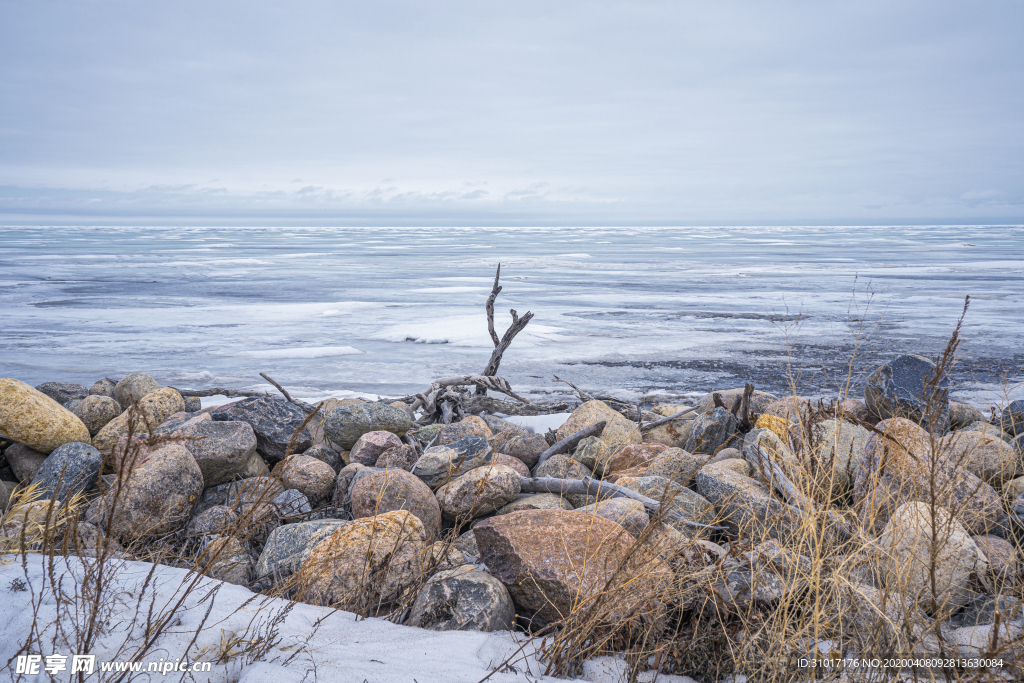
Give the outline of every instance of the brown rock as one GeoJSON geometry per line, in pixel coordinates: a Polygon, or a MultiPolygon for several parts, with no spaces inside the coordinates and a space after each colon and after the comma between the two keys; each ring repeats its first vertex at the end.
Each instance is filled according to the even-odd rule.
{"type": "MultiPolygon", "coordinates": [[[[654,443],[681,448],[685,445],[691,431],[697,412],[696,410],[666,424],[647,431],[642,437],[644,443],[654,443]]],[[[652,412],[656,415],[663,417],[668,417],[689,407],[681,404],[659,404],[653,408],[652,412]]]]}
{"type": "Polygon", "coordinates": [[[1015,453],[1014,448],[994,434],[989,435],[979,431],[959,431],[937,439],[936,446],[942,453],[943,458],[964,468],[987,483],[997,487],[1023,474],[1020,461],[1015,453]]]}
{"type": "Polygon", "coordinates": [[[75,408],[74,413],[87,427],[91,436],[95,436],[102,428],[123,412],[120,406],[114,399],[100,395],[89,395],[75,408]]]}
{"type": "Polygon", "coordinates": [[[114,388],[113,396],[125,411],[134,401],[140,400],[149,394],[160,389],[160,385],[150,376],[144,373],[131,373],[118,381],[114,388]]]}
{"type": "Polygon", "coordinates": [[[844,416],[859,422],[873,423],[876,419],[863,401],[859,399],[847,399],[841,402],[840,407],[844,416]]]}
{"type": "Polygon", "coordinates": [[[47,455],[60,446],[72,442],[89,442],[89,430],[78,417],[49,397],[23,382],[9,378],[0,378],[0,432],[12,440],[47,455]]]}
{"type": "Polygon", "coordinates": [[[791,396],[787,396],[776,401],[770,404],[761,414],[773,415],[794,422],[803,422],[802,418],[806,418],[810,413],[812,409],[811,402],[806,398],[791,396]]]}
{"type": "MultiPolygon", "coordinates": [[[[559,479],[581,479],[591,476],[591,472],[578,462],[565,455],[560,454],[552,457],[543,463],[537,466],[533,476],[542,478],[548,476],[559,479]]],[[[596,497],[577,494],[572,494],[564,496],[575,509],[596,502],[596,497]]]]}
{"type": "Polygon", "coordinates": [[[364,518],[398,510],[405,510],[416,516],[422,524],[426,534],[425,541],[434,538],[439,534],[441,523],[441,512],[438,502],[433,493],[419,478],[401,469],[391,469],[381,472],[374,472],[358,480],[351,488],[350,493],[352,514],[355,519],[364,518]]]}
{"type": "Polygon", "coordinates": [[[608,458],[605,467],[605,475],[608,476],[625,470],[642,466],[647,467],[655,457],[668,450],[669,447],[661,444],[643,443],[632,445],[627,445],[608,458]]]}
{"type": "Polygon", "coordinates": [[[575,409],[569,419],[557,430],[556,438],[561,440],[604,419],[607,423],[601,435],[602,440],[613,450],[625,445],[640,443],[642,435],[638,427],[619,413],[615,411],[599,400],[593,400],[585,403],[575,409]]]}
{"type": "Polygon", "coordinates": [[[114,448],[120,438],[128,433],[130,419],[134,419],[134,434],[148,434],[155,430],[173,414],[184,411],[184,400],[174,388],[165,388],[151,392],[138,401],[132,409],[127,410],[104,426],[92,440],[92,445],[103,454],[106,462],[110,463],[114,448]]]}
{"type": "Polygon", "coordinates": [[[1016,585],[1018,581],[1019,569],[1016,549],[1009,543],[1000,537],[989,535],[971,537],[988,562],[990,572],[998,587],[1008,587],[1016,585]]]}
{"type": "MultiPolygon", "coordinates": [[[[927,431],[905,418],[890,418],[878,424],[885,437],[872,433],[862,450],[854,492],[854,500],[864,523],[879,532],[897,507],[905,503],[931,500],[932,490],[930,462],[933,456],[927,431]]],[[[969,533],[984,534],[1004,513],[998,496],[993,488],[968,471],[939,455],[934,488],[937,501],[954,511],[969,533]]]]}
{"type": "Polygon", "coordinates": [[[315,458],[302,455],[292,455],[282,461],[274,468],[273,473],[279,476],[282,483],[286,489],[295,489],[304,494],[309,501],[311,506],[315,507],[330,495],[334,482],[336,474],[327,464],[315,458]]]}
{"type": "Polygon", "coordinates": [[[593,514],[618,524],[635,537],[639,537],[649,523],[649,517],[642,503],[638,501],[624,498],[610,498],[580,509],[580,512],[593,514]]]}
{"type": "Polygon", "coordinates": [[[988,568],[986,559],[962,525],[952,517],[946,509],[939,507],[933,509],[923,502],[911,502],[897,508],[876,542],[880,552],[876,562],[885,586],[911,598],[928,613],[934,616],[947,616],[964,605],[976,596],[970,586],[972,573],[984,574],[988,568]],[[933,530],[938,532],[938,539],[933,539],[933,530]]]}
{"type": "Polygon", "coordinates": [[[473,469],[439,488],[435,494],[444,517],[453,520],[466,520],[473,517],[479,517],[495,511],[516,499],[520,492],[521,476],[511,468],[500,465],[492,465],[473,469]]]}
{"type": "Polygon", "coordinates": [[[236,585],[247,586],[253,570],[253,564],[251,558],[237,538],[230,536],[220,536],[214,538],[204,550],[200,558],[201,573],[212,578],[236,585]]]}
{"type": "Polygon", "coordinates": [[[494,453],[492,461],[494,465],[503,465],[511,468],[517,472],[522,477],[530,477],[530,470],[520,459],[501,453],[494,453]]]}
{"type": "Polygon", "coordinates": [[[300,598],[313,604],[330,605],[343,609],[358,610],[372,603],[393,601],[420,578],[427,560],[426,532],[419,519],[407,510],[397,510],[371,517],[358,519],[343,525],[313,547],[299,572],[300,598]]]}
{"type": "Polygon", "coordinates": [[[472,424],[479,428],[479,435],[489,439],[494,436],[493,431],[484,419],[477,415],[469,415],[460,421],[461,424],[472,424]]]}
{"type": "Polygon", "coordinates": [[[687,452],[679,448],[671,448],[655,456],[650,462],[645,471],[646,476],[658,476],[667,478],[685,486],[691,482],[693,477],[706,460],[706,456],[698,456],[687,452]]]}
{"type": "MultiPolygon", "coordinates": [[[[535,467],[540,455],[549,447],[543,434],[529,434],[524,436],[514,436],[501,444],[500,448],[501,452],[516,458],[523,462],[528,468],[535,467]]],[[[496,449],[498,443],[496,439],[496,449]]]]}
{"type": "Polygon", "coordinates": [[[412,467],[419,458],[417,451],[411,446],[407,445],[403,445],[398,447],[393,447],[382,453],[378,458],[374,467],[383,468],[395,468],[410,471],[412,467]]]}
{"type": "Polygon", "coordinates": [[[371,431],[364,434],[357,439],[349,454],[349,462],[362,464],[368,466],[374,466],[381,455],[392,448],[401,447],[403,443],[400,437],[390,432],[384,431],[371,431]]]}
{"type": "Polygon", "coordinates": [[[663,561],[642,549],[634,549],[635,539],[619,525],[598,516],[576,511],[539,510],[519,512],[491,518],[476,526],[474,531],[482,560],[492,574],[506,586],[516,603],[547,621],[555,621],[588,608],[600,597],[603,607],[594,610],[595,618],[612,626],[634,625],[638,619],[653,625],[661,621],[665,610],[664,597],[668,592],[672,579],[671,569],[663,561]]]}
{"type": "Polygon", "coordinates": [[[132,470],[118,492],[118,487],[113,487],[90,505],[86,520],[98,526],[106,526],[112,535],[124,541],[140,538],[153,538],[165,535],[182,528],[188,521],[203,491],[202,473],[190,452],[183,445],[166,445],[152,454],[149,459],[132,470]]]}

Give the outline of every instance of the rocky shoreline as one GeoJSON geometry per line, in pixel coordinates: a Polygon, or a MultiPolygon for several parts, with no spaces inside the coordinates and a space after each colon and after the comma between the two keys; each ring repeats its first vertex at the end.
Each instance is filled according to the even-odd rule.
{"type": "MultiPolygon", "coordinates": [[[[740,674],[760,680],[799,680],[800,657],[902,656],[1000,659],[990,673],[1012,681],[1024,644],[1020,550],[1024,545],[1024,400],[990,412],[948,400],[947,361],[903,354],[870,374],[862,398],[840,396],[824,402],[757,391],[750,385],[710,393],[691,405],[659,404],[648,410],[585,395],[571,404],[539,405],[487,396],[486,389],[516,396],[502,379],[473,375],[397,401],[329,400],[311,406],[287,397],[249,396],[204,410],[194,392],[164,387],[144,372],[84,385],[52,381],[33,388],[15,379],[0,379],[0,550],[109,559],[147,559],[270,595],[425,629],[517,632],[544,639],[540,657],[550,675],[581,676],[594,658],[616,656],[634,673],[648,670],[712,681],[740,674]]],[[[832,667],[833,674],[857,681],[858,671],[832,667]]],[[[953,667],[943,675],[967,675],[968,669],[953,667]]]]}

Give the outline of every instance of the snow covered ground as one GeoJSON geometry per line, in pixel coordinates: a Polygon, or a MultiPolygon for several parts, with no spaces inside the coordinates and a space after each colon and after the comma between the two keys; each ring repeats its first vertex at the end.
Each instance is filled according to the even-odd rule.
{"type": "MultiPolygon", "coordinates": [[[[510,633],[438,632],[397,625],[378,619],[359,620],[350,613],[256,595],[244,588],[203,578],[177,611],[166,630],[142,659],[144,672],[132,676],[132,680],[180,680],[219,683],[295,683],[319,681],[346,683],[477,683],[524,644],[522,637],[510,633]],[[213,661],[210,673],[169,673],[165,675],[145,672],[150,662],[211,661],[226,649],[238,652],[249,642],[266,635],[268,621],[290,606],[290,610],[278,628],[279,642],[257,662],[242,654],[223,662],[213,661]]],[[[158,615],[179,599],[191,579],[185,570],[160,566],[151,585],[143,587],[152,565],[142,562],[118,561],[111,576],[111,611],[107,616],[104,634],[88,652],[77,652],[72,634],[82,618],[65,602],[59,612],[42,555],[28,555],[24,567],[20,556],[6,556],[0,569],[0,663],[7,665],[30,634],[35,611],[42,636],[27,654],[43,655],[72,654],[94,654],[98,662],[132,659],[144,636],[149,610],[158,615]]],[[[496,673],[488,680],[496,683],[556,681],[542,675],[529,646],[513,672],[496,673]]],[[[66,592],[81,596],[71,588],[72,578],[83,574],[79,558],[58,558],[56,575],[64,578],[66,592]]],[[[42,669],[37,676],[25,676],[23,681],[52,680],[42,669]]],[[[56,681],[72,680],[70,669],[53,675],[56,681]]],[[[86,681],[106,680],[97,672],[86,681]]],[[[17,660],[11,661],[12,674],[17,660]]]]}

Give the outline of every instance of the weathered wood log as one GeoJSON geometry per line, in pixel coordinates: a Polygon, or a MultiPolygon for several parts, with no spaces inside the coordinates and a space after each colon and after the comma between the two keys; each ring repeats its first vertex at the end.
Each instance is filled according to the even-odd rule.
{"type": "MultiPolygon", "coordinates": [[[[642,494],[612,483],[595,480],[591,478],[577,479],[534,478],[522,477],[521,482],[521,491],[525,493],[552,493],[562,495],[584,495],[602,498],[622,497],[636,500],[653,513],[657,513],[661,506],[659,502],[642,494]]],[[[709,525],[687,519],[673,511],[665,511],[666,516],[692,528],[711,530],[726,530],[725,527],[709,525]]]]}
{"type": "Polygon", "coordinates": [[[749,431],[753,426],[749,418],[750,403],[752,395],[754,391],[754,385],[750,382],[745,383],[740,410],[739,420],[741,428],[745,431],[749,431]]]}
{"type": "Polygon", "coordinates": [[[713,403],[716,408],[726,408],[723,400],[721,394],[716,392],[712,394],[713,403]]]}
{"type": "Polygon", "coordinates": [[[478,414],[483,411],[489,414],[498,414],[518,416],[532,416],[570,412],[573,406],[566,402],[534,402],[526,404],[503,400],[494,397],[473,395],[463,400],[463,407],[472,414],[478,414]]]}
{"type": "Polygon", "coordinates": [[[198,390],[179,389],[174,387],[168,387],[176,390],[182,397],[206,397],[218,395],[222,395],[230,398],[237,397],[268,397],[271,395],[266,392],[256,392],[222,388],[217,388],[198,390]]]}
{"type": "MultiPolygon", "coordinates": [[[[499,339],[494,328],[494,303],[502,288],[499,284],[500,272],[500,262],[496,271],[494,283],[486,305],[488,324],[488,330],[494,344],[495,348],[484,370],[481,374],[487,376],[493,376],[497,374],[503,354],[508,348],[517,334],[525,328],[534,315],[533,313],[528,311],[521,319],[515,309],[509,309],[513,319],[512,323],[503,336],[499,339]]],[[[476,395],[485,395],[487,389],[477,384],[476,395]]]]}
{"type": "Polygon", "coordinates": [[[697,407],[690,407],[666,417],[655,421],[642,424],[640,428],[641,432],[645,432],[673,421],[689,413],[697,410],[697,407]]]}
{"type": "Polygon", "coordinates": [[[567,452],[577,445],[580,441],[590,436],[600,435],[606,425],[606,421],[602,420],[579,431],[557,442],[544,451],[538,458],[537,465],[538,466],[555,455],[567,452]]]}

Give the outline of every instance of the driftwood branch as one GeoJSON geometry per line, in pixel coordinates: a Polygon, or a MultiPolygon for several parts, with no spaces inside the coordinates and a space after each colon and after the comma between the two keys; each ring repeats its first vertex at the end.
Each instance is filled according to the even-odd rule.
{"type": "Polygon", "coordinates": [[[721,394],[716,392],[712,394],[714,406],[717,408],[726,408],[723,400],[721,394]]]}
{"type": "MultiPolygon", "coordinates": [[[[657,512],[661,506],[659,502],[642,494],[618,485],[592,479],[588,477],[583,479],[557,479],[549,477],[539,478],[529,478],[523,477],[521,481],[521,491],[525,493],[552,493],[564,495],[591,495],[600,497],[622,497],[636,500],[653,512],[657,512]]],[[[687,519],[673,511],[666,511],[666,516],[694,529],[725,530],[725,527],[711,526],[687,519]]]]}
{"type": "MultiPolygon", "coordinates": [[[[494,303],[502,288],[499,284],[500,272],[500,263],[496,271],[493,288],[486,305],[488,321],[488,330],[495,347],[486,367],[481,374],[485,376],[496,376],[503,354],[508,348],[516,335],[525,328],[534,315],[532,312],[527,312],[521,319],[514,308],[510,310],[513,319],[512,323],[503,336],[499,339],[494,328],[494,303]]],[[[478,384],[476,390],[476,395],[484,395],[488,389],[478,384]]]]}
{"type": "Polygon", "coordinates": [[[641,432],[649,431],[655,428],[673,421],[689,413],[698,410],[694,407],[690,407],[666,417],[655,421],[642,424],[640,428],[641,432]]]}
{"type": "Polygon", "coordinates": [[[499,284],[500,272],[500,262],[497,267],[494,281],[491,292],[486,304],[486,308],[488,327],[489,333],[495,347],[499,345],[500,341],[495,331],[494,324],[494,304],[496,299],[502,288],[499,284]]]}
{"type": "Polygon", "coordinates": [[[552,382],[558,382],[566,384],[570,387],[575,391],[576,391],[581,401],[586,402],[593,400],[591,396],[572,383],[568,381],[558,377],[557,375],[553,375],[554,380],[553,378],[552,382]]]}
{"type": "Polygon", "coordinates": [[[587,437],[601,434],[606,425],[606,421],[602,420],[579,431],[557,442],[542,453],[539,457],[537,463],[538,466],[555,455],[567,452],[577,445],[581,441],[587,437]]]}
{"type": "Polygon", "coordinates": [[[522,403],[529,404],[529,400],[516,394],[506,380],[501,377],[471,374],[460,376],[440,379],[435,381],[432,386],[446,387],[453,386],[467,386],[476,385],[478,392],[482,387],[484,391],[491,390],[508,395],[522,403]]]}
{"type": "Polygon", "coordinates": [[[754,391],[754,384],[747,382],[744,387],[742,397],[739,417],[740,425],[745,431],[749,431],[753,426],[750,420],[750,403],[752,395],[754,391]]]}
{"type": "Polygon", "coordinates": [[[319,407],[304,402],[302,401],[293,399],[290,395],[281,385],[266,374],[261,372],[260,376],[278,389],[283,395],[287,402],[291,403],[302,409],[305,413],[310,414],[314,413],[319,407]]]}
{"type": "Polygon", "coordinates": [[[221,395],[231,398],[236,397],[267,397],[270,395],[265,392],[258,392],[246,391],[222,388],[216,388],[201,390],[193,390],[181,389],[170,387],[176,390],[182,397],[205,397],[221,395]]]}

